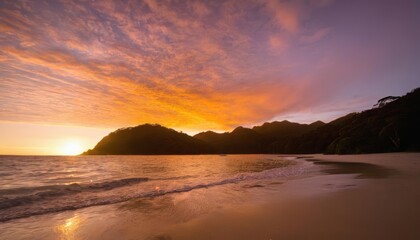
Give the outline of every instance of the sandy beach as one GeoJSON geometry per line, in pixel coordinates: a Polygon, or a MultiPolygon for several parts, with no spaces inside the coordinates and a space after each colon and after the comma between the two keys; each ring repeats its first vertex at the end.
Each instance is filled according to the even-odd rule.
{"type": "Polygon", "coordinates": [[[419,223],[420,209],[417,205],[420,201],[420,153],[394,153],[389,154],[355,155],[313,155],[303,156],[322,170],[310,173],[304,177],[294,177],[285,180],[253,181],[251,185],[247,183],[236,183],[198,189],[151,198],[136,199],[111,205],[96,206],[8,221],[0,224],[0,239],[146,239],[150,240],[201,239],[371,239],[419,239],[420,235],[419,223]]]}
{"type": "Polygon", "coordinates": [[[349,179],[347,175],[338,175],[320,176],[288,182],[281,187],[279,195],[274,197],[270,203],[259,206],[251,206],[235,211],[222,213],[175,226],[170,232],[168,239],[419,239],[420,235],[419,223],[420,209],[418,205],[420,201],[420,154],[403,153],[396,154],[352,155],[343,156],[327,155],[315,155],[314,158],[327,161],[369,163],[388,168],[392,174],[379,176],[367,176],[360,178],[358,174],[352,175],[355,179],[349,179]]]}

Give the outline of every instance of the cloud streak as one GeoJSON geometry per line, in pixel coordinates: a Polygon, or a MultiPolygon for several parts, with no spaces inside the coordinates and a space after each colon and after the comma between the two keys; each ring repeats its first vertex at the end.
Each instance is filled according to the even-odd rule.
{"type": "MultiPolygon", "coordinates": [[[[0,106],[1,110],[0,121],[10,121],[70,124],[86,126],[118,127],[148,122],[186,129],[228,129],[241,124],[251,124],[271,119],[289,111],[294,107],[303,109],[314,102],[300,96],[313,96],[309,88],[316,82],[323,81],[323,74],[317,71],[304,73],[297,71],[304,61],[300,56],[306,47],[320,43],[331,31],[331,27],[324,24],[306,24],[316,12],[331,5],[333,1],[227,1],[223,2],[185,1],[105,1],[45,1],[3,1],[0,6],[0,106]]],[[[327,61],[330,56],[324,54],[321,58],[327,61]]],[[[316,69],[319,65],[310,67],[316,69]]]]}

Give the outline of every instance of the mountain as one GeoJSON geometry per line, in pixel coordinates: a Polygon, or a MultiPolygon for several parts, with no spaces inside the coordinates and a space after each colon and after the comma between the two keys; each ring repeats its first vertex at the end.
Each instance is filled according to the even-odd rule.
{"type": "Polygon", "coordinates": [[[265,123],[261,126],[253,127],[253,130],[265,136],[269,140],[269,144],[266,146],[265,151],[269,153],[282,153],[288,151],[287,147],[293,139],[296,139],[326,124],[324,122],[318,121],[311,124],[302,124],[290,122],[286,120],[285,121],[279,122],[265,123]]]}
{"type": "Polygon", "coordinates": [[[406,151],[420,151],[420,87],[401,97],[391,96],[380,99],[374,108],[358,113],[352,113],[328,123],[318,121],[311,124],[300,124],[287,121],[266,123],[262,125],[251,128],[238,127],[231,132],[217,133],[210,131],[200,133],[192,137],[180,132],[157,125],[146,124],[131,128],[120,129],[103,138],[92,150],[89,150],[83,154],[208,154],[217,153],[221,154],[278,153],[314,153],[347,154],[406,151]]]}
{"type": "Polygon", "coordinates": [[[213,147],[217,153],[232,154],[245,153],[260,153],[265,151],[266,144],[270,141],[263,135],[251,129],[242,127],[238,127],[230,133],[221,133],[221,134],[210,131],[199,133],[193,137],[208,143],[213,146],[213,147]]]}
{"type": "Polygon", "coordinates": [[[311,124],[302,124],[285,121],[280,122],[274,121],[276,122],[266,123],[260,126],[256,126],[251,129],[242,127],[239,127],[229,133],[221,133],[221,134],[209,131],[200,133],[194,136],[194,137],[211,144],[218,153],[261,153],[280,152],[273,148],[273,144],[286,144],[291,139],[296,138],[325,124],[319,121],[311,124]]]}
{"type": "Polygon", "coordinates": [[[251,129],[255,131],[273,139],[281,139],[285,137],[294,137],[315,129],[325,124],[324,122],[318,121],[311,124],[303,124],[295,123],[285,120],[281,122],[276,121],[269,123],[265,123],[260,126],[256,126],[251,129]]]}
{"type": "Polygon", "coordinates": [[[295,153],[318,153],[341,154],[375,153],[384,152],[420,151],[420,87],[403,96],[399,97],[390,96],[379,100],[375,108],[358,113],[353,113],[337,119],[306,134],[298,138],[291,140],[287,149],[282,152],[295,153]]]}
{"type": "Polygon", "coordinates": [[[390,152],[401,151],[420,151],[420,88],[415,90],[402,97],[397,97],[391,96],[382,99],[375,105],[379,107],[356,114],[342,123],[337,136],[328,146],[325,153],[337,153],[341,154],[356,153],[390,152]]]}
{"type": "Polygon", "coordinates": [[[105,137],[91,150],[84,153],[86,155],[135,155],[139,154],[144,155],[173,154],[191,154],[212,153],[213,151],[212,146],[200,140],[183,133],[158,125],[145,124],[134,127],[120,129],[111,133],[105,137]]]}

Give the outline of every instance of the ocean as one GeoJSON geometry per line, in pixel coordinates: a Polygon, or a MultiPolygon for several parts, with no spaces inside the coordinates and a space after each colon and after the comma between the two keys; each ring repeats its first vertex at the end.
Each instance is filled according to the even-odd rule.
{"type": "MultiPolygon", "coordinates": [[[[133,218],[143,218],[143,226],[151,219],[170,213],[177,219],[184,221],[200,214],[253,199],[258,201],[258,197],[269,195],[283,182],[288,180],[312,175],[319,170],[319,167],[301,157],[276,155],[182,155],[178,156],[11,156],[0,156],[0,230],[0,239],[55,239],[60,238],[58,227],[66,226],[68,219],[85,214],[86,218],[106,216],[110,217],[132,211],[132,208],[141,209],[141,213],[133,218]],[[174,210],[180,201],[189,207],[183,210],[174,210]]],[[[143,237],[137,235],[138,239],[147,239],[146,232],[143,237]]]]}

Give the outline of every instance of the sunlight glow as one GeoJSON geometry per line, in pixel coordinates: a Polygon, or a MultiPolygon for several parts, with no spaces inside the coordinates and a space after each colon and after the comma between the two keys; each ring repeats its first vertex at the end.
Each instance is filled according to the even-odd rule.
{"type": "Polygon", "coordinates": [[[80,142],[73,140],[66,142],[65,144],[60,147],[59,153],[62,155],[77,155],[82,153],[83,152],[83,148],[81,146],[80,142]]]}
{"type": "Polygon", "coordinates": [[[80,225],[81,219],[78,215],[73,216],[73,217],[66,219],[64,223],[56,227],[56,231],[60,234],[60,239],[64,240],[77,239],[76,236],[77,231],[80,225]]]}

